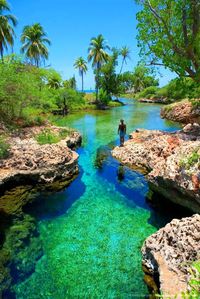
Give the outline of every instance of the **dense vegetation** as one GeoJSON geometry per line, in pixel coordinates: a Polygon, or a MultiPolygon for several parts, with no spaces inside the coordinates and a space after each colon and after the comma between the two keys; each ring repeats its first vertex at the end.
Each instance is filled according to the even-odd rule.
{"type": "Polygon", "coordinates": [[[18,58],[12,56],[3,63],[0,63],[0,74],[1,78],[0,85],[0,120],[10,124],[14,123],[19,125],[28,126],[26,125],[40,124],[44,122],[44,113],[52,112],[61,113],[66,106],[68,110],[79,109],[88,106],[82,94],[72,88],[74,84],[72,79],[63,82],[60,75],[55,70],[51,69],[38,68],[32,65],[25,64],[18,58]]]}
{"type": "Polygon", "coordinates": [[[144,98],[150,99],[155,98],[162,98],[160,97],[167,99],[168,102],[173,102],[179,100],[188,98],[189,99],[198,99],[200,96],[200,84],[196,82],[190,78],[177,78],[170,81],[170,83],[165,86],[161,88],[155,86],[151,86],[144,89],[140,92],[135,95],[136,100],[137,99],[144,98]]]}
{"type": "Polygon", "coordinates": [[[140,3],[143,8],[137,15],[138,25],[138,42],[141,49],[141,55],[146,59],[148,59],[148,63],[152,65],[163,65],[176,73],[182,77],[188,76],[199,83],[200,81],[200,5],[198,0],[178,0],[174,1],[168,0],[137,0],[136,2],[140,3]]]}

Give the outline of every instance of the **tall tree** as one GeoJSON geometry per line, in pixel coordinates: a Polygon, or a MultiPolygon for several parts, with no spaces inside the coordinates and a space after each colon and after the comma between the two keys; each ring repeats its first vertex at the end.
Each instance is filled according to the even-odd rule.
{"type": "Polygon", "coordinates": [[[8,49],[8,45],[9,46],[13,47],[15,34],[14,32],[14,28],[17,24],[17,21],[15,16],[10,14],[10,8],[6,0],[0,0],[0,53],[2,61],[3,61],[4,51],[8,49]],[[8,11],[8,15],[7,13],[8,11]]]}
{"type": "Polygon", "coordinates": [[[88,57],[88,61],[91,62],[92,60],[92,65],[95,70],[96,76],[95,74],[96,88],[96,100],[98,101],[99,82],[99,78],[100,70],[101,66],[108,61],[109,57],[109,54],[105,51],[107,50],[111,49],[110,48],[106,43],[105,39],[102,34],[101,34],[94,38],[91,39],[88,51],[89,52],[88,57]]]}
{"type": "Polygon", "coordinates": [[[51,45],[50,41],[47,37],[46,33],[45,33],[43,28],[40,23],[36,23],[30,26],[25,26],[22,33],[21,38],[22,45],[21,50],[23,54],[24,52],[26,56],[29,60],[30,58],[31,63],[35,63],[36,66],[39,67],[41,63],[41,61],[45,61],[48,57],[49,53],[48,49],[46,45],[51,45]]]}
{"type": "Polygon", "coordinates": [[[120,75],[121,74],[123,69],[124,63],[127,64],[127,59],[130,59],[130,49],[126,46],[122,47],[122,48],[120,52],[121,57],[122,55],[122,63],[120,71],[120,75]]]}
{"type": "Polygon", "coordinates": [[[148,64],[153,65],[163,65],[176,73],[180,76],[187,76],[199,82],[200,82],[200,0],[139,0],[135,2],[143,4],[143,9],[137,14],[138,26],[138,43],[141,48],[141,55],[149,58],[148,64]]]}
{"type": "Polygon", "coordinates": [[[84,89],[84,83],[83,76],[84,78],[84,73],[86,73],[87,69],[87,63],[84,59],[83,57],[79,57],[76,61],[75,60],[74,67],[79,70],[79,73],[82,79],[82,93],[84,89]]]}

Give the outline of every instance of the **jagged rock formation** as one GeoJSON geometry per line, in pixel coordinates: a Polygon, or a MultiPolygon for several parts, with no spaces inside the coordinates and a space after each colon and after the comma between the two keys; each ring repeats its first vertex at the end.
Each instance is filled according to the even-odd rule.
{"type": "Polygon", "coordinates": [[[152,189],[160,193],[170,200],[178,204],[188,208],[195,212],[200,212],[200,126],[196,124],[194,125],[188,125],[182,130],[175,133],[161,132],[163,131],[138,130],[129,136],[132,138],[125,143],[124,147],[117,147],[112,151],[112,155],[124,164],[141,169],[145,169],[147,173],[147,178],[152,189]]]}
{"type": "MultiPolygon", "coordinates": [[[[54,144],[49,144],[39,145],[35,139],[34,136],[43,130],[42,126],[29,129],[25,129],[14,135],[8,138],[11,147],[9,151],[9,157],[6,159],[0,160],[0,188],[2,189],[7,184],[15,184],[25,180],[34,183],[51,183],[59,179],[71,179],[78,171],[77,161],[78,159],[78,154],[69,148],[81,143],[81,137],[79,133],[75,132],[71,132],[70,135],[59,142],[54,144]]],[[[50,127],[51,131],[58,132],[62,128],[50,127]]]]}
{"type": "Polygon", "coordinates": [[[187,124],[188,123],[199,123],[200,125],[200,109],[198,108],[193,107],[192,103],[186,100],[183,101],[168,105],[168,106],[162,108],[161,111],[161,117],[170,120],[178,122],[187,124]]]}
{"type": "MultiPolygon", "coordinates": [[[[36,222],[33,217],[25,213],[23,208],[35,199],[38,190],[40,191],[44,189],[59,190],[68,185],[78,172],[78,154],[69,148],[73,148],[81,143],[81,135],[77,132],[73,131],[69,131],[69,136],[63,138],[59,143],[39,145],[36,140],[35,136],[47,129],[44,125],[40,127],[26,128],[12,134],[7,133],[7,139],[11,146],[9,150],[9,154],[8,158],[0,160],[0,189],[1,193],[0,200],[0,298],[14,298],[12,291],[12,287],[17,281],[22,281],[35,270],[36,263],[43,255],[42,245],[40,240],[36,222]]],[[[48,126],[48,129],[55,134],[59,134],[63,132],[61,127],[48,126]]],[[[0,133],[5,132],[5,128],[0,126],[0,133]]]]}
{"type": "Polygon", "coordinates": [[[158,287],[162,291],[163,295],[172,298],[178,294],[178,298],[182,298],[181,291],[186,291],[188,288],[188,282],[190,278],[190,274],[189,270],[193,261],[200,260],[200,215],[195,214],[191,217],[181,219],[181,220],[174,219],[171,222],[154,234],[147,238],[142,247],[142,259],[143,269],[145,273],[145,280],[149,285],[150,289],[154,289],[152,290],[157,293],[158,287]]]}

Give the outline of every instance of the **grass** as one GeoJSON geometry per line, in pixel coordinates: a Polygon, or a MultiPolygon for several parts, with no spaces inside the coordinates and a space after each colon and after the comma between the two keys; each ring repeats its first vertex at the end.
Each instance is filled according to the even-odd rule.
{"type": "Polygon", "coordinates": [[[181,167],[185,167],[187,169],[191,168],[193,166],[197,163],[199,162],[200,164],[200,154],[198,152],[199,148],[198,148],[194,150],[187,158],[180,160],[179,164],[181,167]]]}
{"type": "Polygon", "coordinates": [[[10,146],[5,140],[3,137],[0,137],[0,159],[4,159],[8,157],[9,155],[9,150],[10,146]]]}
{"type": "Polygon", "coordinates": [[[51,144],[58,143],[60,140],[59,136],[55,134],[53,134],[50,130],[46,129],[47,130],[43,130],[40,134],[39,133],[36,137],[37,142],[41,145],[47,144],[51,144]]]}
{"type": "Polygon", "coordinates": [[[66,138],[71,135],[71,134],[74,130],[70,128],[63,128],[65,129],[61,129],[58,134],[55,133],[50,131],[50,129],[46,129],[44,130],[35,137],[35,138],[40,145],[48,144],[52,144],[60,142],[61,140],[66,138]]]}

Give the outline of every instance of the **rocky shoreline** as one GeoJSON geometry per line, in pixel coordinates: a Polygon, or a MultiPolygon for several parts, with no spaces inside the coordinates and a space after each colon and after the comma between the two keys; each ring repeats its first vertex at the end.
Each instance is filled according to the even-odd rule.
{"type": "Polygon", "coordinates": [[[198,108],[192,105],[192,102],[190,102],[187,100],[182,100],[184,101],[176,102],[174,103],[162,108],[161,111],[161,117],[166,119],[178,122],[185,124],[192,123],[199,123],[200,125],[200,108],[198,108]]]}
{"type": "MultiPolygon", "coordinates": [[[[111,154],[123,164],[145,173],[151,190],[161,194],[167,199],[196,213],[200,213],[200,127],[197,123],[186,125],[182,130],[171,133],[155,130],[137,130],[130,135],[130,139],[126,141],[123,147],[115,147],[111,154]]],[[[150,237],[146,239],[142,248],[143,270],[145,274],[144,278],[151,292],[155,294],[162,292],[163,296],[170,296],[171,299],[178,294],[178,298],[182,298],[180,293],[188,290],[188,282],[190,278],[190,271],[191,263],[200,259],[200,216],[197,214],[192,217],[184,218],[180,220],[175,219],[150,237]]]]}
{"type": "Polygon", "coordinates": [[[187,292],[189,281],[191,277],[190,269],[193,262],[200,260],[200,215],[196,214],[191,217],[184,218],[180,220],[174,218],[171,222],[154,234],[147,238],[142,247],[142,264],[145,275],[145,280],[151,291],[156,294],[160,290],[164,296],[172,298],[183,298],[180,292],[187,292]]]}
{"type": "Polygon", "coordinates": [[[177,132],[171,133],[154,130],[138,130],[130,135],[130,139],[125,143],[124,147],[117,147],[112,151],[112,155],[124,164],[134,168],[146,170],[148,180],[151,188],[155,191],[163,195],[173,202],[189,209],[195,212],[200,212],[200,167],[199,163],[200,151],[200,126],[196,124],[197,125],[187,125],[184,129],[177,132]]]}
{"type": "Polygon", "coordinates": [[[57,143],[40,145],[36,140],[36,136],[48,128],[54,135],[59,134],[64,129],[53,126],[42,126],[38,127],[26,128],[12,134],[7,135],[7,140],[10,144],[9,155],[7,159],[0,160],[0,244],[0,298],[13,298],[14,294],[13,288],[16,282],[22,281],[34,271],[38,260],[42,257],[43,252],[36,221],[32,216],[24,212],[24,207],[35,200],[38,192],[45,190],[56,191],[61,190],[65,187],[75,178],[78,173],[78,154],[71,149],[81,144],[81,136],[78,132],[70,130],[69,135],[61,140],[57,143]]]}
{"type": "MultiPolygon", "coordinates": [[[[78,154],[74,151],[70,149],[81,143],[81,135],[77,132],[71,131],[68,136],[61,139],[58,143],[41,145],[37,142],[35,137],[46,129],[46,127],[35,127],[24,129],[17,133],[10,135],[7,139],[10,145],[9,154],[8,158],[0,160],[0,191],[6,190],[9,185],[13,187],[22,183],[39,184],[37,183],[46,184],[50,184],[58,180],[70,180],[74,175],[78,173],[78,168],[77,164],[78,158],[78,154]]],[[[58,134],[64,129],[53,126],[49,126],[48,131],[58,134]]]]}

